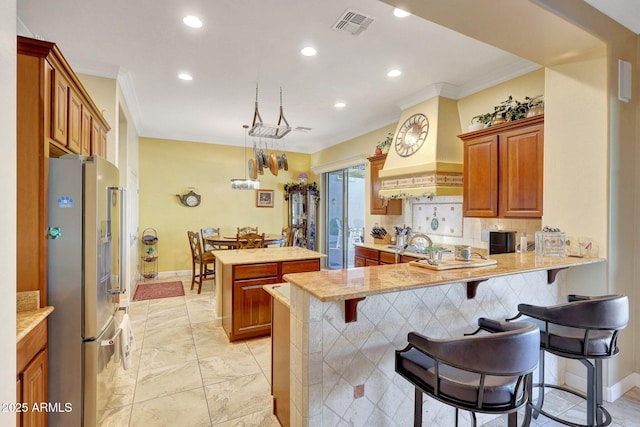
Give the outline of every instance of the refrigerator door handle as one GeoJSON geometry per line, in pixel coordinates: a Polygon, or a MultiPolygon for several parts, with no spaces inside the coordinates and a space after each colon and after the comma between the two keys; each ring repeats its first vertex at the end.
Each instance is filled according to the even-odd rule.
{"type": "MultiPolygon", "coordinates": [[[[119,213],[119,252],[118,250],[119,258],[119,269],[118,288],[108,290],[108,294],[120,294],[124,292],[123,285],[126,273],[126,247],[124,243],[126,238],[126,210],[125,206],[126,200],[126,189],[122,187],[108,187],[108,192],[116,191],[120,194],[119,213]]],[[[109,202],[109,207],[112,205],[109,202]]]]}

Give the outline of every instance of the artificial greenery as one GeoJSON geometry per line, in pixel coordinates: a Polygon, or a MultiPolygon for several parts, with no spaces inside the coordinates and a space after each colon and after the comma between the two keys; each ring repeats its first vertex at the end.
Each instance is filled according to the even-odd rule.
{"type": "Polygon", "coordinates": [[[391,146],[393,139],[393,133],[389,132],[384,140],[380,141],[375,147],[381,149],[383,153],[388,152],[388,151],[391,146]]]}
{"type": "Polygon", "coordinates": [[[526,96],[523,102],[516,100],[510,95],[507,99],[494,106],[494,111],[474,116],[471,121],[473,123],[482,123],[487,127],[492,125],[495,120],[499,119],[503,119],[507,121],[513,121],[525,118],[531,109],[542,107],[544,104],[543,95],[539,95],[534,97],[530,97],[526,96]]]}

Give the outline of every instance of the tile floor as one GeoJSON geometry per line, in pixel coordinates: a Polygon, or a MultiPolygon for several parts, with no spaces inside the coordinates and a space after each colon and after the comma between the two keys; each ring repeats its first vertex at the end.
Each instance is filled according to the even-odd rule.
{"type": "MultiPolygon", "coordinates": [[[[109,398],[108,410],[101,417],[100,427],[157,427],[170,426],[193,427],[276,427],[280,424],[271,413],[270,376],[270,338],[263,338],[237,343],[229,343],[221,327],[215,327],[212,320],[214,309],[213,281],[206,282],[200,295],[189,289],[191,277],[178,277],[159,281],[182,280],[186,296],[136,302],[131,303],[129,311],[137,344],[130,370],[119,369],[115,377],[116,391],[109,398]]],[[[606,404],[613,417],[612,427],[640,426],[640,389],[635,388],[613,403],[606,404]]],[[[571,395],[554,391],[548,395],[545,406],[569,418],[575,418],[584,404],[571,395]]],[[[555,426],[560,425],[542,416],[531,425],[555,426]]],[[[489,427],[506,425],[506,419],[497,419],[485,425],[489,427]]]]}

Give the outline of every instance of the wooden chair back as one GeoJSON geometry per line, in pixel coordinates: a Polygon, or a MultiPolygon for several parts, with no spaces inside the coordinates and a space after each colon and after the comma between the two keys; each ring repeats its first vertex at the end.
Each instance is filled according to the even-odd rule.
{"type": "Polygon", "coordinates": [[[206,237],[220,237],[221,233],[220,228],[208,227],[210,228],[202,228],[201,230],[202,242],[204,251],[206,252],[214,250],[221,249],[220,247],[216,247],[214,244],[206,242],[206,237]]]}
{"type": "Polygon", "coordinates": [[[237,234],[242,235],[249,233],[253,233],[258,234],[258,227],[244,226],[246,227],[237,227],[237,234]]]}
{"type": "Polygon", "coordinates": [[[201,292],[203,281],[215,276],[215,256],[209,252],[203,252],[200,235],[198,232],[187,231],[192,257],[192,276],[191,289],[193,290],[195,282],[198,282],[198,293],[201,292]],[[213,264],[212,268],[207,267],[208,264],[213,264]],[[198,272],[196,269],[196,265],[198,265],[198,272]]]}
{"type": "Polygon", "coordinates": [[[299,229],[294,227],[285,227],[287,228],[283,228],[282,234],[285,238],[285,240],[282,246],[286,246],[290,247],[292,246],[296,246],[298,238],[298,235],[299,229]]]}
{"type": "Polygon", "coordinates": [[[237,234],[236,239],[238,249],[241,249],[264,248],[265,235],[263,234],[251,233],[247,233],[243,235],[237,234]]]}

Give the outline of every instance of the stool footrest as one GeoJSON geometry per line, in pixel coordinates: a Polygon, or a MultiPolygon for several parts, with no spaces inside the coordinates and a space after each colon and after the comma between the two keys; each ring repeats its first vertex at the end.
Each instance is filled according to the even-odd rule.
{"type": "MultiPolygon", "coordinates": [[[[610,413],[601,405],[597,405],[597,411],[601,412],[604,417],[604,421],[601,423],[597,423],[593,425],[589,425],[576,423],[566,420],[550,414],[532,403],[528,403],[528,407],[534,412],[533,418],[537,418],[537,413],[541,414],[550,419],[562,424],[572,427],[605,427],[611,424],[612,420],[610,413]]],[[[544,388],[551,388],[572,394],[585,400],[587,399],[587,396],[574,390],[563,386],[552,384],[546,384],[534,383],[533,386],[544,390],[544,388]]]]}

